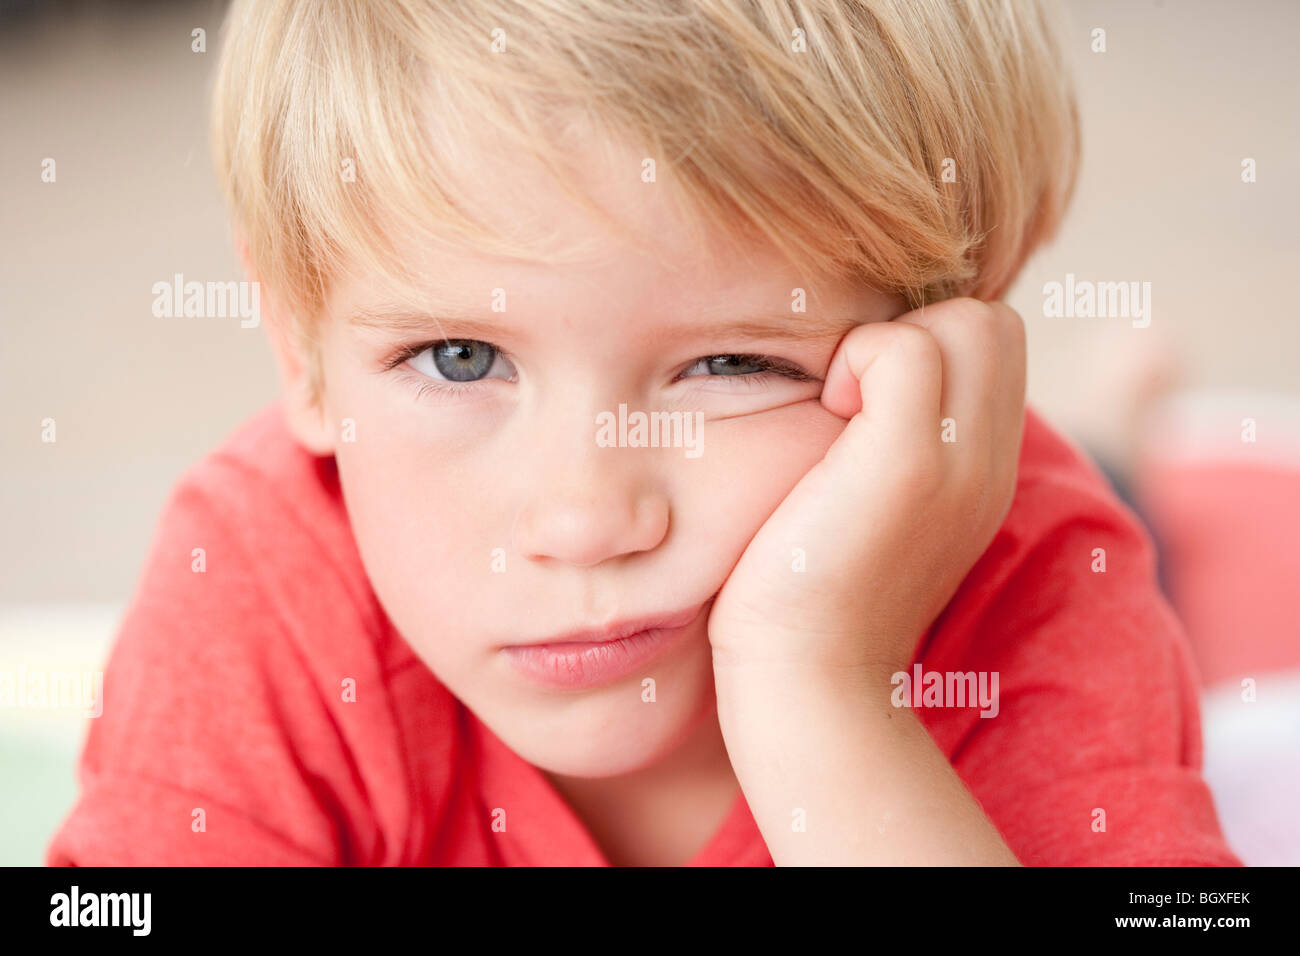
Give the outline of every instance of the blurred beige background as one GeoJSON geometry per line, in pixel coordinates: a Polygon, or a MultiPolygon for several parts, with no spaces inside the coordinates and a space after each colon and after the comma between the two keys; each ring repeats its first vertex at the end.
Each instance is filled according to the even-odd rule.
{"type": "MultiPolygon", "coordinates": [[[[53,5],[58,17],[7,16],[0,20],[0,343],[0,658],[92,667],[101,660],[117,616],[132,590],[163,498],[178,474],[276,393],[274,371],[262,330],[244,330],[232,319],[155,319],[152,284],[178,273],[202,281],[240,278],[207,154],[207,98],[223,3],[53,5]],[[41,162],[48,156],[57,162],[57,182],[41,182],[41,162]],[[195,27],[207,31],[207,53],[190,51],[195,27]],[[40,441],[45,418],[57,422],[57,443],[40,441]]],[[[1300,71],[1293,47],[1300,32],[1300,4],[1284,2],[1077,0],[1062,36],[1081,102],[1085,152],[1079,189],[1062,234],[1029,264],[1010,299],[1030,329],[1030,401],[1066,428],[1100,399],[1106,356],[1155,334],[1180,356],[1191,384],[1251,387],[1294,394],[1300,389],[1300,326],[1293,286],[1300,260],[1300,71]],[[1152,282],[1153,327],[1134,330],[1125,319],[1049,319],[1042,316],[1042,285],[1072,272],[1080,279],[1152,282]],[[1090,52],[1090,30],[1106,29],[1107,52],[1090,52]],[[1241,160],[1256,159],[1258,182],[1241,183],[1241,160]]],[[[47,835],[73,795],[72,762],[82,725],[72,714],[0,713],[0,863],[36,863],[47,835]]]]}

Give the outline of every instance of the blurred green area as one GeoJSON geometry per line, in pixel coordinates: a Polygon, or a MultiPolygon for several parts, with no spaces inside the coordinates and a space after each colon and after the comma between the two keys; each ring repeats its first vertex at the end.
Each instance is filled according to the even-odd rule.
{"type": "Polygon", "coordinates": [[[0,866],[38,866],[43,864],[45,849],[57,826],[71,809],[76,797],[75,766],[80,740],[32,736],[6,728],[0,732],[0,822],[0,866]]]}

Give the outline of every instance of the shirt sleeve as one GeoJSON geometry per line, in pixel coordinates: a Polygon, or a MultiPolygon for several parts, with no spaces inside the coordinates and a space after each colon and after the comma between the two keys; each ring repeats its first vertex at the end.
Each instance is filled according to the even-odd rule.
{"type": "Polygon", "coordinates": [[[1019,860],[1025,865],[1242,865],[1223,839],[1210,792],[1201,776],[1201,733],[1195,674],[1182,628],[1156,585],[1151,542],[1128,510],[1092,475],[1077,480],[1031,479],[1021,483],[1011,517],[945,614],[947,631],[964,636],[922,651],[926,669],[997,673],[997,714],[982,718],[977,710],[921,716],[1019,860]]]}
{"type": "Polygon", "coordinates": [[[342,852],[338,810],[327,770],[344,759],[327,708],[286,635],[276,606],[259,587],[257,556],[245,552],[193,472],[171,494],[155,534],[142,578],[118,633],[104,674],[102,715],[91,720],[79,764],[80,797],[46,848],[46,865],[325,865],[339,862],[342,852]]]}

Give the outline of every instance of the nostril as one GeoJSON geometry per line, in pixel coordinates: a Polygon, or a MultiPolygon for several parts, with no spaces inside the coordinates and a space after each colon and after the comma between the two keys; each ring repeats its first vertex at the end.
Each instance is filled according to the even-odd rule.
{"type": "Polygon", "coordinates": [[[613,496],[607,494],[583,499],[571,495],[539,497],[522,510],[516,518],[514,532],[515,545],[519,553],[532,560],[550,559],[579,567],[591,567],[604,561],[656,548],[666,535],[669,521],[668,501],[659,495],[613,496]]]}

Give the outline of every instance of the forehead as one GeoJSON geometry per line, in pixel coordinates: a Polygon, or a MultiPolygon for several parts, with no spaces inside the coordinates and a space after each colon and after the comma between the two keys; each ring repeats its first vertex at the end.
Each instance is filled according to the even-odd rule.
{"type": "Polygon", "coordinates": [[[731,233],[699,219],[672,180],[672,167],[604,134],[581,116],[560,127],[556,135],[571,170],[568,180],[618,226],[614,231],[567,191],[538,161],[482,131],[444,151],[455,174],[454,194],[463,198],[471,214],[496,233],[524,243],[548,259],[533,261],[493,256],[443,242],[422,241],[397,243],[406,267],[417,279],[416,285],[398,285],[370,276],[342,276],[335,301],[345,314],[419,312],[453,316],[483,314],[504,294],[507,310],[525,301],[539,310],[552,308],[570,313],[594,310],[643,316],[655,313],[691,316],[788,313],[796,289],[802,289],[809,309],[849,297],[863,306],[875,295],[861,286],[813,286],[767,243],[739,243],[731,233]]]}

